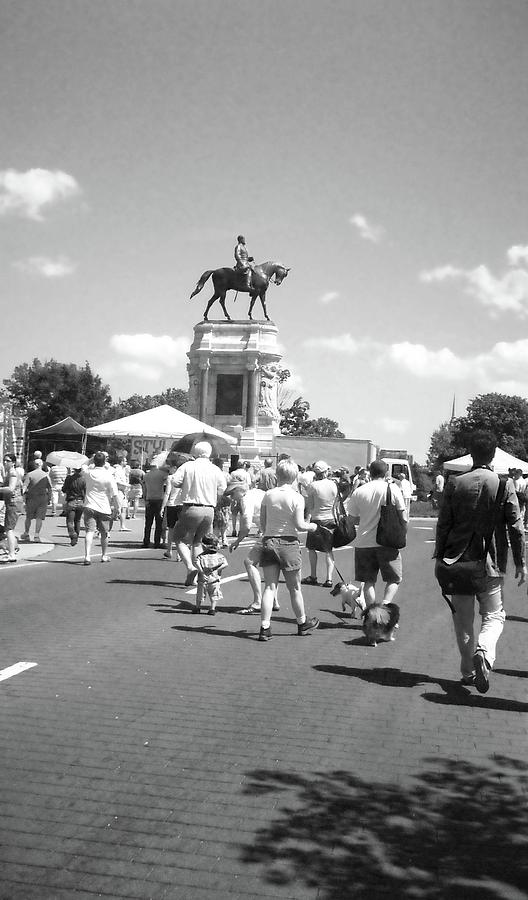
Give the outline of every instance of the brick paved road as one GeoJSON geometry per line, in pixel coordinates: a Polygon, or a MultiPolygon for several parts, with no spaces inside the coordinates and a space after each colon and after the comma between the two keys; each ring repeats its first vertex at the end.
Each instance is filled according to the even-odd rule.
{"type": "MultiPolygon", "coordinates": [[[[67,547],[61,522],[45,523],[61,545],[43,558],[0,570],[0,669],[25,659],[39,665],[0,684],[1,752],[0,897],[4,900],[79,900],[97,897],[165,900],[268,897],[337,900],[341,898],[521,898],[527,895],[527,666],[528,608],[525,592],[508,583],[508,617],[490,693],[484,696],[457,686],[458,666],[448,611],[432,581],[428,522],[414,522],[405,556],[406,578],[399,595],[403,621],[397,643],[370,648],[363,645],[357,623],[342,618],[328,590],[306,588],[307,606],[322,617],[322,628],[310,638],[297,639],[283,585],[272,643],[255,642],[259,619],[240,617],[235,610],[248,601],[248,584],[235,580],[225,585],[223,610],[215,618],[190,616],[191,594],[182,586],[182,566],[160,560],[160,552],[132,549],[140,527],[120,546],[113,545],[110,565],[79,566],[79,549],[67,547]]],[[[340,551],[338,566],[351,574],[352,552],[340,551]]],[[[231,558],[228,576],[242,572],[241,550],[231,558]]]]}

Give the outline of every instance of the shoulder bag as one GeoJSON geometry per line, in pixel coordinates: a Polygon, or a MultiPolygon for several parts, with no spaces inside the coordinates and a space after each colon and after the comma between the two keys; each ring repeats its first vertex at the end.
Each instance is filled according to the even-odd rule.
{"type": "Polygon", "coordinates": [[[345,546],[351,543],[356,537],[357,532],[355,526],[351,520],[352,517],[347,514],[343,501],[338,492],[334,505],[334,518],[336,525],[333,531],[332,540],[332,547],[337,548],[345,546]]]}
{"type": "Polygon", "coordinates": [[[397,508],[394,502],[391,491],[390,483],[388,482],[385,503],[380,506],[380,518],[377,529],[376,538],[377,544],[383,547],[395,549],[400,549],[406,546],[407,523],[404,517],[403,511],[397,508]]]}

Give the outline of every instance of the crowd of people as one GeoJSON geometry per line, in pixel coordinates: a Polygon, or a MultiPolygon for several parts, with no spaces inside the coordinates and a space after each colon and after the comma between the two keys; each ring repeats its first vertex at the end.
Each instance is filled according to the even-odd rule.
{"type": "MultiPolygon", "coordinates": [[[[400,612],[394,599],[402,580],[402,559],[399,547],[379,543],[379,529],[383,506],[393,505],[402,522],[408,522],[411,490],[405,475],[390,479],[386,463],[376,459],[367,467],[334,470],[322,459],[305,468],[286,455],[273,462],[241,462],[227,474],[221,461],[211,459],[212,445],[202,440],[190,454],[169,454],[166,465],[129,463],[124,453],[111,466],[107,452],[98,451],[84,467],[69,471],[63,466],[47,467],[39,450],[34,453],[25,473],[13,454],[5,454],[1,474],[0,499],[4,505],[3,537],[8,564],[17,561],[16,525],[23,503],[25,518],[21,540],[37,542],[49,507],[52,515],[64,513],[71,546],[77,545],[84,521],[84,566],[91,565],[95,535],[100,536],[101,562],[109,562],[108,541],[112,526],[128,532],[127,520],[137,517],[141,498],[144,502],[143,548],[153,547],[164,551],[161,558],[181,562],[185,567],[185,586],[197,588],[193,612],[215,615],[222,596],[221,575],[228,563],[222,550],[235,551],[255,531],[256,535],[243,561],[251,590],[250,600],[240,613],[260,616],[259,642],[272,639],[271,616],[278,608],[278,583],[282,572],[300,637],[312,634],[320,621],[306,612],[303,587],[335,588],[334,536],[338,508],[344,509],[354,530],[355,585],[350,586],[364,614],[376,608],[391,615],[386,640],[392,640],[400,612]],[[309,574],[302,578],[302,533],[306,534],[309,574]],[[379,575],[383,584],[382,596],[375,597],[379,575]]],[[[528,483],[517,470],[503,483],[489,467],[496,447],[492,434],[478,432],[472,439],[473,470],[435,486],[439,514],[434,557],[443,568],[483,558],[486,569],[478,582],[463,590],[451,588],[450,602],[461,661],[461,683],[487,692],[489,679],[505,617],[501,594],[509,546],[512,551],[520,585],[526,578],[524,529],[528,506],[528,483]],[[476,634],[473,621],[475,599],[479,607],[482,628],[476,634]]]]}

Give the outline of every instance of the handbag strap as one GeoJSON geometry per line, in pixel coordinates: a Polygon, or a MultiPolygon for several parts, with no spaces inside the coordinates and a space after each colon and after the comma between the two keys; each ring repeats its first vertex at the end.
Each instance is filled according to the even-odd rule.
{"type": "Polygon", "coordinates": [[[486,559],[488,554],[491,543],[496,526],[498,513],[501,501],[505,491],[505,488],[508,476],[499,475],[499,483],[494,503],[490,528],[488,535],[486,537],[484,551],[484,559],[486,559]]]}

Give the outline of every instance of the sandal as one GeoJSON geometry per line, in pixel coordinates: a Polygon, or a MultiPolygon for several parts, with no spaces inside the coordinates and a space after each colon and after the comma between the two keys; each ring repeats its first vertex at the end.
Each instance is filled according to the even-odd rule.
{"type": "Polygon", "coordinates": [[[319,583],[315,577],[311,576],[308,576],[303,579],[301,579],[301,584],[306,585],[317,586],[320,584],[319,583]]]}
{"type": "Polygon", "coordinates": [[[325,588],[332,588],[333,584],[331,580],[327,580],[321,585],[325,588]]]}

